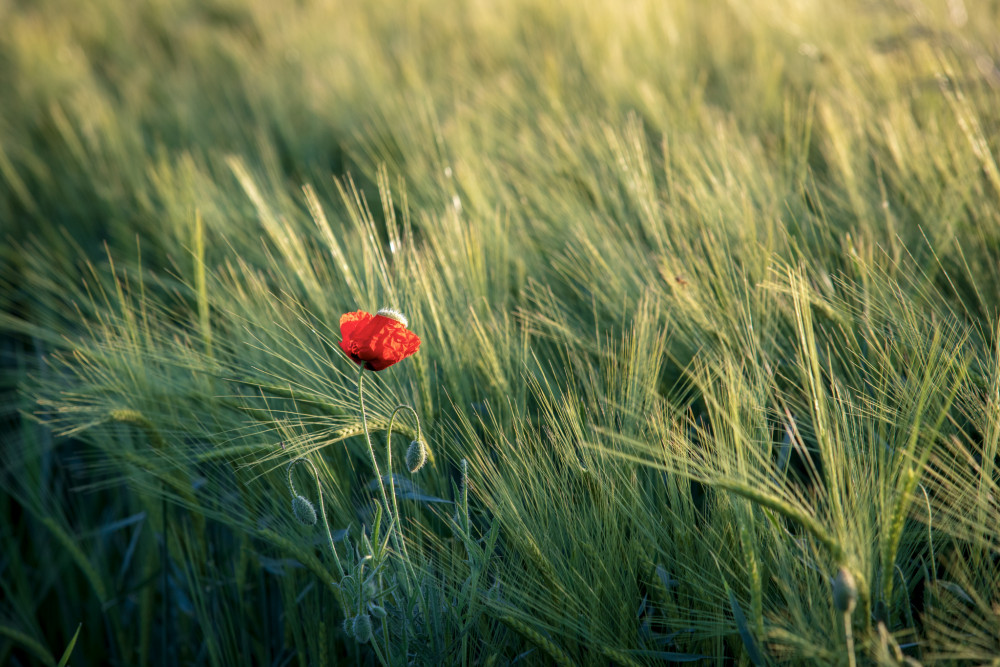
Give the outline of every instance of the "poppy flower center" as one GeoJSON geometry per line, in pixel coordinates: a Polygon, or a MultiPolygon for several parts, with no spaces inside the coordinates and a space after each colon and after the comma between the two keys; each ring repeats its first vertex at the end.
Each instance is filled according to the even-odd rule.
{"type": "Polygon", "coordinates": [[[387,317],[394,320],[406,327],[408,327],[408,319],[399,311],[392,308],[381,308],[375,315],[387,317]]]}

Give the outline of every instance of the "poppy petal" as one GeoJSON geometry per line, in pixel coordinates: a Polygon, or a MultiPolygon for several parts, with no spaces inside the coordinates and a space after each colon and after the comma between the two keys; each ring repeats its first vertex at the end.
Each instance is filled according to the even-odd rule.
{"type": "Polygon", "coordinates": [[[414,333],[402,327],[387,328],[371,339],[371,347],[377,356],[377,360],[369,362],[369,367],[375,370],[380,370],[393,364],[413,354],[419,348],[420,340],[414,333]]]}
{"type": "Polygon", "coordinates": [[[340,346],[351,359],[373,371],[382,370],[415,353],[420,346],[420,339],[415,333],[407,329],[406,325],[394,318],[379,314],[373,316],[363,311],[348,313],[341,317],[342,340],[340,346]]]}
{"type": "Polygon", "coordinates": [[[383,345],[382,341],[394,331],[398,329],[405,329],[402,324],[388,317],[377,315],[354,332],[353,340],[357,345],[354,351],[358,357],[367,361],[375,361],[380,359],[383,345]]]}
{"type": "Polygon", "coordinates": [[[340,319],[340,329],[342,337],[346,339],[352,338],[353,333],[359,327],[371,322],[374,316],[364,311],[357,311],[343,314],[340,319]]]}
{"type": "Polygon", "coordinates": [[[354,312],[346,313],[340,317],[340,329],[342,338],[340,342],[340,348],[357,362],[361,363],[352,351],[352,343],[356,337],[355,335],[359,328],[363,328],[367,324],[373,319],[372,315],[364,311],[358,311],[354,312]]]}

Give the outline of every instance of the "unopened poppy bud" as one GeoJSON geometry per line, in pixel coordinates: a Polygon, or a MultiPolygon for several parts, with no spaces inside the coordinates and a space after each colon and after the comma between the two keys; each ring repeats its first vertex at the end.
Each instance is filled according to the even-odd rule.
{"type": "Polygon", "coordinates": [[[368,607],[372,614],[377,618],[382,619],[386,617],[387,613],[385,609],[381,606],[376,604],[373,602],[369,602],[368,607]]]}
{"type": "Polygon", "coordinates": [[[411,473],[416,473],[425,465],[427,458],[426,444],[421,440],[413,440],[406,453],[405,461],[408,469],[411,473]]]}
{"type": "Polygon", "coordinates": [[[361,643],[368,643],[372,637],[372,622],[370,617],[366,612],[355,616],[353,623],[353,628],[354,638],[361,643]]]}
{"type": "Polygon", "coordinates": [[[357,585],[358,587],[356,576],[348,574],[341,580],[340,587],[343,594],[346,608],[355,608],[359,605],[357,585]]]}
{"type": "Polygon", "coordinates": [[[296,495],[292,501],[292,505],[293,513],[297,521],[303,525],[308,526],[316,525],[317,517],[316,509],[310,501],[301,495],[296,495]]]}
{"type": "Polygon", "coordinates": [[[353,628],[354,624],[354,618],[346,617],[342,623],[342,627],[345,633],[350,637],[354,638],[354,632],[353,628]]]}
{"type": "Polygon", "coordinates": [[[855,579],[848,569],[841,567],[833,583],[833,599],[835,607],[840,612],[849,614],[853,612],[855,608],[858,595],[855,579]]]}

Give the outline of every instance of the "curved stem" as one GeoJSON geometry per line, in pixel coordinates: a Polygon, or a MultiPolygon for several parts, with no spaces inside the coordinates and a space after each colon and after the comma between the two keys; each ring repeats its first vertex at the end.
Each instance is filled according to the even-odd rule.
{"type": "MultiPolygon", "coordinates": [[[[401,404],[396,406],[391,414],[387,429],[387,437],[391,437],[392,429],[395,417],[397,413],[403,410],[407,410],[411,412],[416,422],[417,426],[415,440],[422,440],[422,431],[420,417],[417,411],[411,405],[405,404],[401,404]]],[[[430,463],[434,463],[434,459],[433,452],[427,447],[427,459],[430,463]]]]}
{"type": "Polygon", "coordinates": [[[819,521],[799,508],[795,507],[782,498],[774,496],[765,491],[761,491],[745,483],[735,480],[723,478],[705,479],[705,483],[713,485],[736,494],[767,508],[773,510],[798,523],[816,538],[823,546],[827,548],[835,561],[841,563],[845,561],[845,556],[843,548],[837,540],[823,527],[819,521]]]}
{"type": "MultiPolygon", "coordinates": [[[[394,482],[394,476],[392,470],[392,453],[391,440],[393,423],[398,412],[402,410],[409,410],[413,415],[417,424],[417,434],[416,439],[420,440],[422,435],[419,416],[414,408],[408,405],[402,404],[396,407],[392,413],[388,424],[386,448],[387,450],[387,464],[390,489],[390,495],[392,499],[392,510],[395,516],[395,520],[401,533],[401,515],[399,511],[394,482]]],[[[400,533],[399,545],[405,559],[409,562],[409,557],[406,551],[405,543],[400,533]]]]}
{"type": "Polygon", "coordinates": [[[312,472],[316,487],[320,515],[323,524],[328,546],[333,557],[339,575],[342,580],[345,575],[345,571],[338,556],[328,521],[323,498],[322,490],[317,469],[310,459],[304,457],[300,457],[293,460],[289,465],[287,469],[287,481],[291,492],[293,496],[297,495],[293,480],[292,473],[295,465],[300,462],[308,464],[312,472]]]}
{"type": "Polygon", "coordinates": [[[416,439],[420,440],[422,436],[421,425],[419,416],[415,409],[411,406],[406,404],[399,404],[391,414],[387,429],[389,436],[391,436],[394,420],[397,413],[403,410],[409,410],[413,415],[417,424],[417,430],[416,439]]]}

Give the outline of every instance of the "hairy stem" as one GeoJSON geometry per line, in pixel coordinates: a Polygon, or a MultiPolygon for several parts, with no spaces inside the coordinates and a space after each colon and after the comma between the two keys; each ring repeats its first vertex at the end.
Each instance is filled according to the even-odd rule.
{"type": "MultiPolygon", "coordinates": [[[[395,504],[395,492],[391,468],[391,450],[389,461],[389,478],[393,493],[393,506],[390,506],[380,471],[371,441],[364,404],[363,384],[365,368],[363,364],[359,373],[358,387],[359,401],[365,438],[384,507],[390,518],[390,525],[389,529],[397,551],[401,555],[405,554],[399,521],[398,511],[394,512],[395,504]]],[[[409,563],[408,558],[403,557],[404,571],[407,575],[407,581],[410,577],[410,573],[407,567],[409,563]]]]}
{"type": "Polygon", "coordinates": [[[310,459],[303,457],[292,460],[287,469],[287,479],[290,490],[293,496],[297,495],[294,484],[292,474],[294,466],[298,463],[306,463],[312,471],[317,493],[319,512],[323,525],[328,547],[333,557],[340,578],[343,579],[345,572],[336,550],[325,509],[322,490],[317,469],[310,459]]]}
{"type": "MultiPolygon", "coordinates": [[[[374,471],[385,510],[394,518],[386,493],[385,488],[370,437],[364,403],[364,393],[363,388],[365,367],[361,364],[358,381],[358,392],[362,423],[366,442],[374,471]]],[[[390,480],[391,478],[391,469],[390,471],[390,480]]]]}
{"type": "Polygon", "coordinates": [[[850,612],[845,612],[843,613],[845,628],[846,644],[848,655],[849,667],[856,667],[856,662],[852,621],[850,612]]]}
{"type": "MultiPolygon", "coordinates": [[[[392,499],[392,508],[398,528],[401,532],[401,515],[399,511],[394,482],[394,477],[392,471],[392,453],[391,440],[393,423],[398,412],[405,410],[409,410],[413,415],[417,424],[417,440],[420,440],[422,436],[419,416],[415,410],[409,405],[402,404],[396,407],[392,413],[388,424],[386,445],[387,453],[387,472],[389,479],[390,491],[390,495],[392,499]]],[[[409,562],[409,557],[406,551],[405,543],[400,534],[399,546],[407,562],[409,562]]]]}
{"type": "MultiPolygon", "coordinates": [[[[390,532],[397,552],[401,556],[408,592],[412,591],[413,583],[416,579],[411,562],[407,554],[401,530],[400,517],[396,501],[394,481],[391,466],[391,432],[393,419],[400,409],[408,409],[413,410],[410,406],[398,406],[390,418],[389,428],[387,432],[388,472],[393,500],[391,508],[371,441],[364,404],[363,382],[365,368],[362,364],[359,374],[358,387],[360,409],[366,442],[378,484],[383,504],[390,517],[390,532]]],[[[417,422],[418,430],[417,436],[420,437],[420,425],[419,418],[414,410],[417,422]]],[[[418,589],[418,598],[423,609],[423,597],[418,589]]]]}

